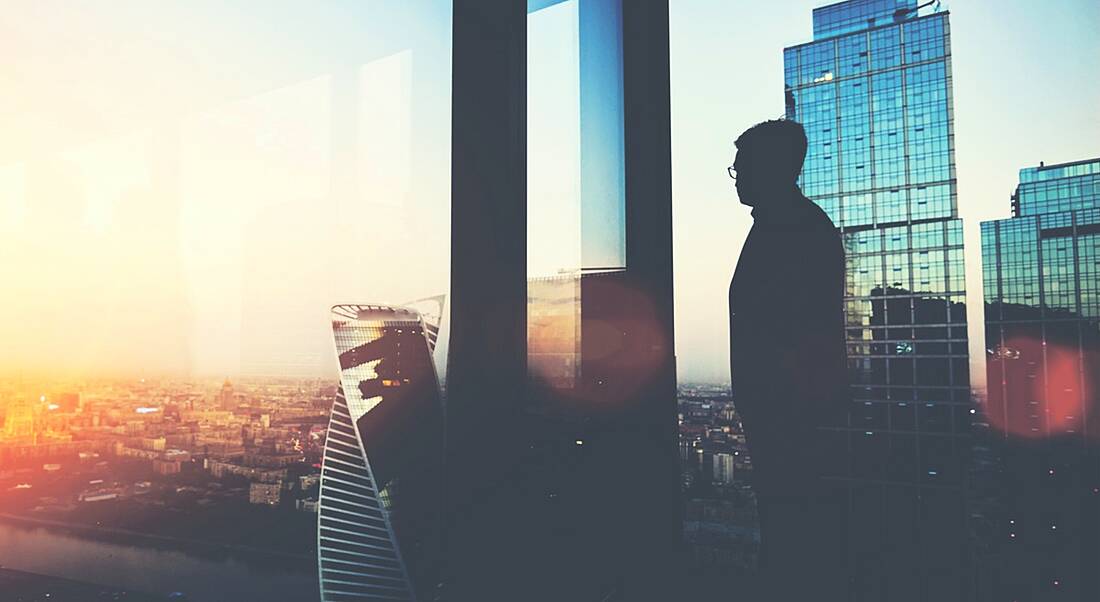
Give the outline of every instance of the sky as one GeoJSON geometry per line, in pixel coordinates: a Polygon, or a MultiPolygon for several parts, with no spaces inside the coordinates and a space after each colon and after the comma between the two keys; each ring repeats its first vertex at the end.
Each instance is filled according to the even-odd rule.
{"type": "Polygon", "coordinates": [[[275,2],[256,3],[115,1],[94,5],[47,0],[0,13],[0,51],[11,59],[0,65],[0,132],[0,278],[6,293],[0,300],[0,372],[140,376],[165,374],[335,376],[329,308],[339,303],[399,303],[445,292],[448,280],[450,157],[450,2],[275,2]]]}
{"type": "MultiPolygon", "coordinates": [[[[0,90],[0,283],[0,373],[162,374],[229,375],[255,373],[321,376],[335,374],[327,307],[340,303],[396,303],[445,292],[449,275],[450,79],[449,1],[293,2],[242,3],[118,1],[96,5],[46,0],[19,2],[0,14],[0,90]]],[[[751,222],[726,173],[737,134],[757,122],[782,115],[782,47],[811,40],[811,2],[762,3],[737,0],[670,0],[675,259],[676,347],[681,381],[728,381],[726,292],[738,252],[751,222]]],[[[951,15],[959,209],[965,224],[972,313],[980,298],[978,221],[1005,217],[1020,167],[1100,156],[1100,81],[1094,75],[1100,52],[1100,4],[1085,0],[944,2],[951,15]]],[[[540,167],[529,201],[531,269],[544,274],[579,258],[578,153],[546,151],[577,144],[576,109],[548,99],[575,97],[569,62],[576,35],[568,5],[546,10],[548,28],[530,30],[531,85],[538,97],[529,110],[530,166],[540,167]]],[[[981,352],[981,329],[972,329],[972,347],[981,352]]]]}
{"type": "MultiPolygon", "coordinates": [[[[747,208],[740,206],[725,168],[733,161],[733,140],[752,124],[784,114],[782,48],[812,40],[812,9],[829,2],[790,0],[775,4],[734,0],[670,0],[676,337],[680,381],[728,381],[728,319],[725,297],[740,247],[752,221],[747,208]]],[[[1046,2],[960,0],[941,4],[950,13],[959,216],[964,220],[972,375],[983,376],[984,331],[981,327],[980,221],[1010,217],[1009,196],[1014,190],[1022,167],[1100,157],[1100,80],[1094,76],[1100,52],[1100,4],[1087,0],[1053,0],[1046,2]]]]}

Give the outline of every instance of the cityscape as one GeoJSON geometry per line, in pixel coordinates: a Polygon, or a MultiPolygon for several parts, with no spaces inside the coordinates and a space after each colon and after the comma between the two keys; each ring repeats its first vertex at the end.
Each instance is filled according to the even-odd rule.
{"type": "MultiPolygon", "coordinates": [[[[624,140],[671,152],[657,122],[624,134],[636,116],[670,112],[651,99],[670,82],[637,77],[638,64],[669,25],[667,3],[618,0],[528,0],[528,121],[545,108],[550,122],[527,129],[528,213],[491,212],[510,193],[491,187],[467,191],[462,167],[491,159],[456,152],[450,221],[439,222],[447,181],[421,183],[404,164],[415,154],[446,157],[451,119],[438,59],[451,56],[451,11],[400,7],[393,18],[421,32],[396,42],[387,35],[355,68],[306,56],[334,74],[320,86],[265,92],[191,121],[160,117],[144,150],[157,158],[139,179],[150,199],[163,190],[177,222],[150,220],[111,245],[148,241],[153,265],[116,262],[69,283],[51,276],[97,252],[75,221],[21,235],[3,220],[24,210],[0,197],[0,250],[44,250],[43,266],[1,274],[13,283],[13,319],[0,333],[17,342],[4,350],[0,366],[0,598],[22,602],[116,600],[345,602],[383,600],[448,602],[525,595],[531,600],[764,600],[763,546],[751,441],[738,410],[738,386],[715,355],[681,351],[680,332],[705,333],[711,351],[729,341],[709,308],[681,331],[682,273],[696,274],[698,258],[672,260],[672,209],[682,197],[642,198],[667,183],[624,140]],[[240,242],[218,226],[209,249],[191,228],[203,221],[181,201],[195,192],[216,213],[241,190],[277,199],[253,215],[224,211],[250,238],[240,242]],[[98,279],[122,304],[119,335],[59,300],[98,279]],[[266,157],[241,172],[279,182],[258,194],[244,185],[210,193],[235,152],[266,157]],[[283,140],[265,119],[303,106],[337,126],[316,139],[295,124],[283,140]],[[527,271],[495,234],[527,223],[527,271]],[[316,266],[279,263],[327,240],[333,244],[316,266]],[[127,369],[141,363],[145,345],[152,362],[176,361],[180,370],[127,369]],[[127,279],[150,282],[152,304],[129,295],[127,279]],[[397,149],[391,157],[370,149],[368,127],[397,149]],[[298,162],[310,186],[278,180],[298,162]],[[26,369],[33,355],[57,363],[57,371],[26,369]],[[316,162],[302,161],[298,147],[331,153],[316,162]],[[205,266],[225,272],[191,290],[205,266]],[[44,327],[25,320],[43,298],[44,327]],[[193,140],[220,148],[204,158],[193,140]]],[[[957,108],[959,30],[946,3],[914,0],[846,0],[812,8],[812,30],[792,27],[775,53],[774,116],[802,124],[809,144],[798,186],[836,225],[846,255],[843,315],[850,402],[844,415],[824,427],[820,455],[846,500],[845,576],[853,602],[1055,602],[1100,600],[1100,414],[1100,145],[1057,162],[1014,165],[1015,188],[982,193],[1003,199],[994,219],[969,220],[965,208],[977,196],[960,158],[964,120],[957,108]]],[[[507,157],[514,135],[486,104],[470,110],[486,131],[453,130],[483,142],[492,161],[507,157]]],[[[89,224],[124,183],[125,160],[85,190],[63,181],[56,190],[84,193],[89,224]]],[[[453,78],[462,72],[459,48],[478,53],[504,41],[462,37],[456,1],[453,78]]],[[[28,177],[26,204],[55,188],[28,177]]],[[[0,155],[0,195],[25,187],[9,185],[0,155]]]]}
{"type": "MultiPolygon", "coordinates": [[[[295,573],[298,599],[316,599],[316,530],[321,462],[332,405],[338,390],[337,380],[254,379],[244,382],[140,379],[69,382],[6,380],[0,385],[5,410],[0,445],[0,522],[21,529],[45,527],[119,545],[179,547],[200,556],[242,555],[263,566],[295,573]]],[[[680,453],[685,501],[685,538],[694,562],[713,569],[752,572],[758,543],[749,456],[728,385],[682,385],[679,392],[680,453]]],[[[18,579],[20,571],[1,568],[3,583],[64,591],[64,584],[36,577],[29,585],[18,579]]],[[[75,595],[100,596],[126,589],[94,587],[73,577],[75,595]]],[[[150,583],[187,594],[189,580],[164,575],[150,583]]],[[[162,600],[151,592],[128,591],[129,599],[162,600]]],[[[45,568],[49,559],[34,560],[45,568]]]]}
{"type": "MultiPolygon", "coordinates": [[[[72,382],[5,380],[0,387],[6,412],[0,438],[0,509],[5,526],[57,528],[110,545],[176,546],[199,555],[238,555],[275,568],[291,566],[308,586],[316,548],[316,520],[321,456],[335,382],[276,379],[245,382],[166,380],[115,380],[72,382]]],[[[188,578],[162,576],[150,580],[168,592],[191,590],[188,578]]],[[[49,558],[28,558],[48,573],[49,558]]],[[[298,595],[313,595],[315,587],[298,588],[298,595]]],[[[29,555],[46,553],[28,545],[29,555]]],[[[94,569],[84,579],[95,582],[94,569]]]]}

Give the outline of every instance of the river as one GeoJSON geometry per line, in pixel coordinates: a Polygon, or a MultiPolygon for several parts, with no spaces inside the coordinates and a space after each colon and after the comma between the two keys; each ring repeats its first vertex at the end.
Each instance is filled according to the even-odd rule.
{"type": "Polygon", "coordinates": [[[243,551],[229,551],[154,540],[146,541],[139,537],[98,536],[49,527],[0,521],[0,565],[12,569],[148,593],[165,595],[177,591],[185,593],[189,602],[318,602],[318,591],[315,560],[307,558],[283,558],[243,551]]]}

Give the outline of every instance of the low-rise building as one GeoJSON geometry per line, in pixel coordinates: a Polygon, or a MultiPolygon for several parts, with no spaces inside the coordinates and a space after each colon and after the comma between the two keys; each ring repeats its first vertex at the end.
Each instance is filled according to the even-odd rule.
{"type": "Polygon", "coordinates": [[[178,474],[181,470],[181,462],[174,460],[160,459],[159,458],[153,460],[152,466],[154,473],[167,476],[168,475],[178,474]]]}
{"type": "Polygon", "coordinates": [[[268,505],[274,506],[279,504],[281,493],[281,487],[280,483],[271,483],[255,482],[250,484],[249,493],[249,500],[251,504],[268,505]]]}
{"type": "Polygon", "coordinates": [[[278,483],[285,479],[287,474],[286,469],[269,469],[246,466],[232,463],[207,459],[206,466],[213,477],[222,478],[233,475],[243,476],[251,481],[273,483],[278,483]]]}

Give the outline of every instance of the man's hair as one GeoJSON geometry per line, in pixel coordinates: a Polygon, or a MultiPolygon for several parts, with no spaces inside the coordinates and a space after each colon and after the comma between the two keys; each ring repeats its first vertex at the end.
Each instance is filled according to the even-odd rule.
{"type": "Polygon", "coordinates": [[[779,119],[758,123],[747,130],[736,139],[735,146],[740,150],[758,153],[775,162],[777,168],[790,173],[793,177],[797,177],[802,168],[807,152],[808,142],[803,126],[794,120],[779,119]]]}

